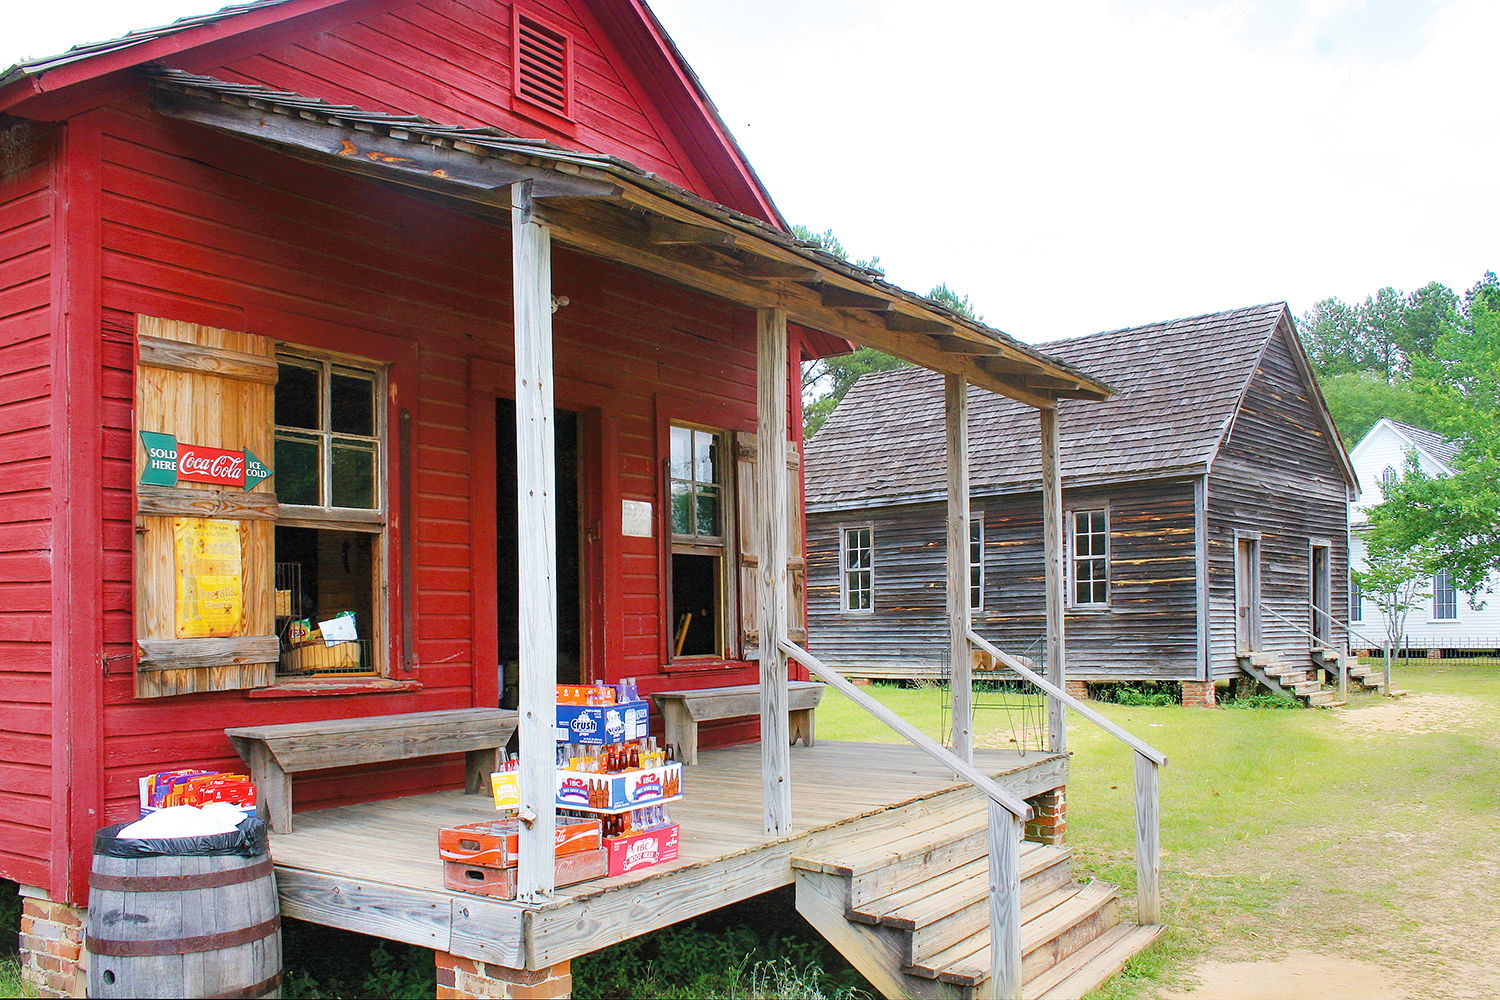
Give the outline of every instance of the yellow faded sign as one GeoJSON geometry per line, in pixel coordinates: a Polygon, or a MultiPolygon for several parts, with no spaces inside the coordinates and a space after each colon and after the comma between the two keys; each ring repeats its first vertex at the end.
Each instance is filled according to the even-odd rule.
{"type": "Polygon", "coordinates": [[[240,529],[237,521],[201,518],[174,518],[173,530],[176,585],[175,630],[178,638],[225,637],[240,635],[244,613],[240,529]]]}

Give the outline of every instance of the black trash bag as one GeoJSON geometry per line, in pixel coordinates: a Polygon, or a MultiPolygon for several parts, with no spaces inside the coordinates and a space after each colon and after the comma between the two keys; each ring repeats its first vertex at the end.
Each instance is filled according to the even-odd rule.
{"type": "Polygon", "coordinates": [[[260,857],[268,852],[268,829],[264,821],[255,816],[248,816],[235,830],[228,833],[206,836],[163,839],[118,838],[118,832],[131,824],[125,823],[112,825],[97,831],[94,840],[94,854],[128,859],[164,856],[229,856],[260,857]]]}

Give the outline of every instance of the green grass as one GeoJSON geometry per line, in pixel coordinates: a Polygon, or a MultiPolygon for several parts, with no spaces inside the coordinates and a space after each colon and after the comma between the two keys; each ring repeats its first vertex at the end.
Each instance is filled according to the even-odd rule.
{"type": "MultiPolygon", "coordinates": [[[[1161,942],[1098,996],[1116,1000],[1141,997],[1186,980],[1194,962],[1211,953],[1216,958],[1277,954],[1290,942],[1312,950],[1349,948],[1412,975],[1427,997],[1465,996],[1465,951],[1473,930],[1500,923],[1500,907],[1463,866],[1500,857],[1500,743],[1493,720],[1500,719],[1500,670],[1450,661],[1419,660],[1396,665],[1396,684],[1414,694],[1401,702],[1355,693],[1345,709],[1208,711],[1178,706],[1095,705],[1103,714],[1163,751],[1170,760],[1161,775],[1164,919],[1170,929],[1161,942]]],[[[1127,750],[1093,725],[1070,724],[1069,840],[1081,870],[1121,884],[1128,904],[1134,889],[1133,760],[1127,750]]],[[[819,734],[829,738],[896,742],[895,736],[846,700],[830,694],[819,714],[819,734]]],[[[941,692],[874,687],[867,690],[935,736],[941,727],[941,692]]],[[[984,723],[1005,722],[993,715],[976,721],[979,744],[1006,745],[1005,731],[985,732],[984,723]]]]}

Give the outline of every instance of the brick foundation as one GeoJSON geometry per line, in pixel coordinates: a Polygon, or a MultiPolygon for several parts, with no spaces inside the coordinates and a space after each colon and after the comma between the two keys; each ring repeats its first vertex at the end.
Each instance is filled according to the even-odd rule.
{"type": "Polygon", "coordinates": [[[1089,690],[1087,682],[1080,680],[1065,680],[1064,687],[1066,693],[1079,700],[1088,700],[1089,696],[1089,690]]]}
{"type": "Polygon", "coordinates": [[[436,994],[438,1000],[468,1000],[472,998],[492,998],[496,1000],[561,1000],[572,995],[572,980],[569,962],[562,962],[537,972],[515,969],[459,957],[440,951],[435,953],[437,983],[436,994]]]}
{"type": "Polygon", "coordinates": [[[19,941],[22,980],[40,997],[85,997],[87,978],[83,944],[87,910],[49,901],[41,891],[22,887],[23,901],[19,941]]]}
{"type": "Polygon", "coordinates": [[[1025,840],[1057,846],[1064,844],[1066,837],[1066,800],[1065,787],[1060,787],[1027,800],[1035,815],[1025,826],[1025,840]]]}
{"type": "Polygon", "coordinates": [[[1189,707],[1212,708],[1217,707],[1216,694],[1216,686],[1214,682],[1183,681],[1181,685],[1182,693],[1182,705],[1189,707]]]}

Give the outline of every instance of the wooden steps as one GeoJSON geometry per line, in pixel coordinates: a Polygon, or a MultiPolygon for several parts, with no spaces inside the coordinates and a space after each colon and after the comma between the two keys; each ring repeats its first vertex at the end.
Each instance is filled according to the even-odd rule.
{"type": "MultiPolygon", "coordinates": [[[[898,828],[853,835],[795,858],[798,910],[885,995],[942,998],[982,996],[990,973],[989,866],[983,806],[968,797],[952,807],[898,828]]],[[[1091,990],[1115,975],[1129,958],[1154,941],[1160,929],[1121,924],[1118,887],[1105,882],[1078,883],[1073,877],[1071,849],[1027,842],[1020,855],[1023,974],[1027,998],[1057,1000],[1091,990]]]]}
{"type": "Polygon", "coordinates": [[[1237,658],[1242,670],[1260,682],[1269,690],[1294,697],[1308,707],[1329,708],[1343,706],[1346,701],[1340,700],[1336,691],[1325,689],[1322,675],[1330,672],[1337,676],[1337,659],[1331,668],[1325,661],[1322,650],[1312,650],[1308,662],[1295,662],[1285,659],[1281,654],[1264,652],[1241,653],[1237,658]]]}
{"type": "Polygon", "coordinates": [[[1322,664],[1336,683],[1340,660],[1346,663],[1350,685],[1361,690],[1374,691],[1390,697],[1401,697],[1409,692],[1402,690],[1386,690],[1383,665],[1364,664],[1356,657],[1322,649],[1316,649],[1311,652],[1314,662],[1322,664]]]}

